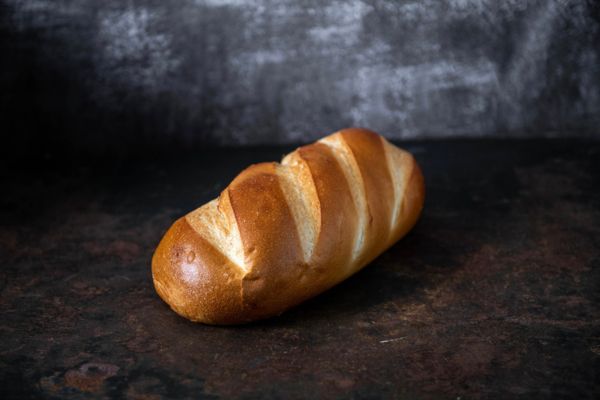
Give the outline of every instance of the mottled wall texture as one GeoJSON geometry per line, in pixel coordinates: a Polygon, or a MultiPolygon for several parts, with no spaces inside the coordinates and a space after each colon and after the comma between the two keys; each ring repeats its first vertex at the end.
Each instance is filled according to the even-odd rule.
{"type": "Polygon", "coordinates": [[[312,140],[323,134],[350,125],[370,127],[391,138],[575,136],[599,136],[600,128],[600,6],[596,0],[424,0],[420,1],[254,0],[1,0],[0,5],[0,108],[3,134],[16,152],[29,148],[60,148],[84,152],[107,152],[150,146],[158,147],[221,144],[294,143],[312,140]]]}

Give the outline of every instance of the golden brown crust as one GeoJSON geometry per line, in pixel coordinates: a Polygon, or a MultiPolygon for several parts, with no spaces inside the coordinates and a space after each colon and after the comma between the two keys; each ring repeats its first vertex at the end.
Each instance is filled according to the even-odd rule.
{"type": "Polygon", "coordinates": [[[179,218],[167,232],[157,247],[152,260],[152,274],[156,290],[160,296],[177,313],[191,320],[214,324],[225,324],[238,323],[244,319],[245,311],[242,304],[240,283],[241,277],[240,271],[225,257],[191,228],[185,218],[179,218]]]}
{"type": "Polygon", "coordinates": [[[252,165],[237,176],[218,198],[176,221],[159,244],[152,261],[152,272],[157,292],[177,313],[192,320],[212,324],[231,324],[247,322],[276,315],[338,283],[361,268],[407,233],[418,220],[424,200],[424,180],[419,167],[410,154],[392,145],[380,136],[368,130],[354,128],[341,131],[313,144],[299,148],[285,158],[283,164],[267,163],[252,165]]]}
{"type": "Polygon", "coordinates": [[[242,284],[244,304],[253,315],[271,315],[280,311],[287,301],[286,293],[298,278],[304,267],[298,235],[291,212],[282,192],[276,172],[276,163],[263,163],[250,166],[232,182],[228,189],[231,204],[239,228],[244,250],[245,263],[254,267],[243,277],[242,284]]]}
{"type": "Polygon", "coordinates": [[[318,199],[321,209],[321,217],[319,234],[316,240],[316,244],[309,266],[313,274],[303,277],[312,293],[312,286],[327,288],[337,282],[333,275],[327,273],[327,269],[342,268],[352,256],[352,248],[356,234],[357,220],[354,216],[357,210],[341,167],[329,147],[321,143],[315,143],[296,150],[298,155],[309,167],[317,192],[318,199]]]}
{"type": "Polygon", "coordinates": [[[350,148],[357,162],[364,185],[368,210],[368,216],[364,245],[366,250],[358,263],[375,258],[387,245],[390,229],[393,200],[393,189],[388,164],[384,154],[383,142],[380,135],[366,129],[352,128],[340,132],[350,148]]]}
{"type": "Polygon", "coordinates": [[[425,197],[425,186],[424,177],[418,164],[412,156],[412,170],[403,199],[400,215],[404,216],[399,223],[394,237],[391,242],[394,243],[407,234],[411,230],[418,220],[421,214],[423,208],[425,197]]]}

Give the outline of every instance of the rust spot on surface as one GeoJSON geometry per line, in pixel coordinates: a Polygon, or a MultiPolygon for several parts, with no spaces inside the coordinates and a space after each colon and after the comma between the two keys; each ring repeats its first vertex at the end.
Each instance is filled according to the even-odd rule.
{"type": "Polygon", "coordinates": [[[119,370],[118,366],[112,364],[98,363],[86,363],[75,369],[70,370],[65,373],[64,381],[66,386],[73,387],[85,392],[93,392],[98,390],[103,384],[106,379],[116,375],[119,370]]]}

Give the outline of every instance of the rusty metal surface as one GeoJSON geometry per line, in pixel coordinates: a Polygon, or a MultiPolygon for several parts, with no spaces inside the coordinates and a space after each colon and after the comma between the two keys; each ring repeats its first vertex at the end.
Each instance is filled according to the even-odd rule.
{"type": "Polygon", "coordinates": [[[552,141],[415,142],[409,146],[423,166],[429,190],[424,215],[414,231],[360,273],[330,291],[277,318],[245,326],[224,328],[196,325],[177,316],[154,294],[149,265],[153,248],[174,218],[215,196],[241,168],[253,161],[276,159],[288,149],[216,150],[171,159],[72,165],[51,163],[42,169],[14,165],[1,171],[3,188],[0,207],[0,397],[5,398],[311,398],[597,398],[600,394],[600,142],[552,141]]]}

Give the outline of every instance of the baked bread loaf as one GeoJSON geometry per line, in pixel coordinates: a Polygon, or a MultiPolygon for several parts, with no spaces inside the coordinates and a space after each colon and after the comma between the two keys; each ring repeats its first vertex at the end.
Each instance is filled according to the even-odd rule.
{"type": "Polygon", "coordinates": [[[167,232],[158,246],[152,260],[152,271],[155,288],[159,295],[177,313],[191,320],[209,324],[239,324],[278,315],[293,306],[324,291],[358,271],[406,234],[418,220],[424,201],[424,180],[419,167],[411,154],[398,148],[374,132],[363,129],[352,128],[340,131],[286,155],[280,163],[272,162],[252,165],[240,173],[218,197],[176,221],[167,232]]]}

